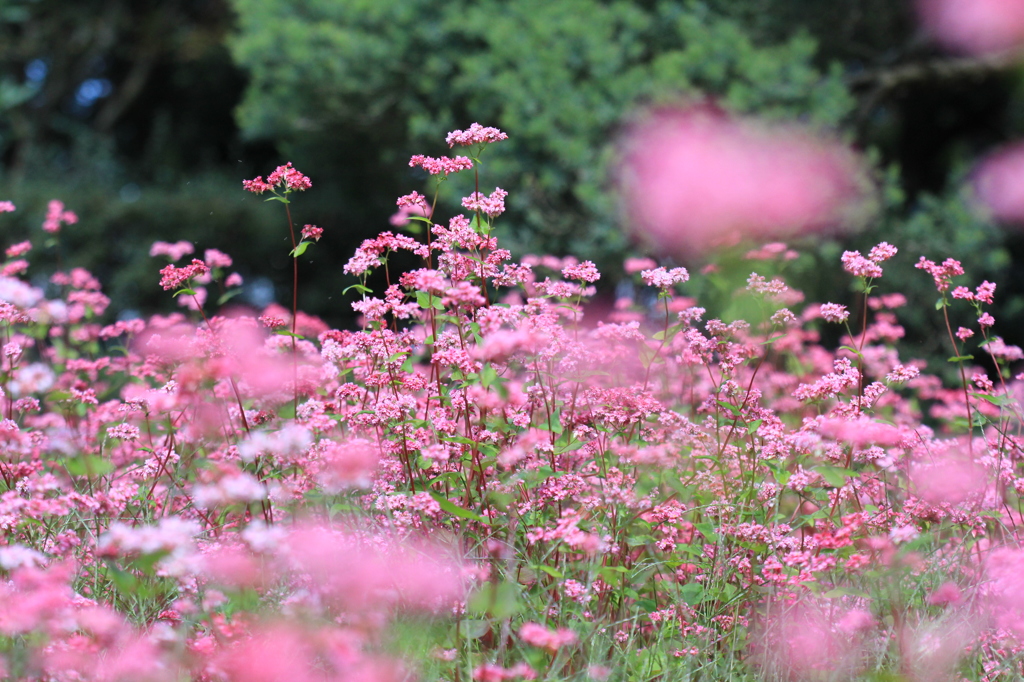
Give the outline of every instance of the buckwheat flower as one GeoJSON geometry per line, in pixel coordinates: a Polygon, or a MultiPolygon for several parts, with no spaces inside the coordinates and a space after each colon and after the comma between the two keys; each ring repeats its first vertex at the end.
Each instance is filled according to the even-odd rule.
{"type": "Polygon", "coordinates": [[[225,286],[229,288],[241,286],[243,283],[243,278],[238,272],[233,272],[226,278],[225,282],[225,286]]]}
{"type": "Polygon", "coordinates": [[[27,566],[32,567],[40,567],[46,563],[46,556],[35,550],[20,544],[7,545],[9,546],[0,547],[0,568],[9,571],[27,566]]]}
{"type": "Polygon", "coordinates": [[[529,622],[522,625],[519,630],[519,637],[528,644],[548,650],[552,654],[562,647],[573,644],[578,640],[574,632],[565,628],[560,628],[556,630],[550,630],[537,623],[529,622]]]}
{"type": "Polygon", "coordinates": [[[918,0],[917,5],[922,20],[926,28],[945,46],[959,52],[974,54],[988,54],[1016,50],[1024,43],[1024,4],[1019,0],[918,0]]]}
{"type": "Polygon", "coordinates": [[[415,191],[411,193],[398,198],[396,205],[401,208],[403,207],[410,208],[416,207],[423,208],[427,208],[428,204],[425,196],[422,195],[415,191]]]}
{"type": "Polygon", "coordinates": [[[462,198],[462,204],[466,209],[474,212],[478,211],[492,218],[496,217],[505,211],[504,199],[507,195],[506,191],[500,188],[496,188],[488,197],[479,192],[473,192],[470,196],[462,198]]]}
{"type": "Polygon", "coordinates": [[[975,193],[980,201],[996,219],[1016,223],[1024,223],[1024,169],[1024,144],[1019,143],[995,153],[982,163],[975,173],[974,180],[975,193]]]}
{"type": "Polygon", "coordinates": [[[797,324],[798,319],[794,313],[786,308],[782,308],[773,314],[770,319],[773,325],[785,327],[797,324]]]}
{"type": "Polygon", "coordinates": [[[283,186],[286,190],[299,191],[303,191],[312,187],[310,179],[293,167],[291,162],[287,162],[286,164],[278,167],[267,177],[267,183],[273,186],[283,186]]]}
{"type": "Polygon", "coordinates": [[[13,212],[17,209],[11,201],[0,201],[0,213],[13,212]]]}
{"type": "Polygon", "coordinates": [[[208,509],[235,504],[246,504],[266,499],[267,491],[264,485],[254,476],[246,472],[239,472],[223,476],[216,483],[208,485],[198,485],[193,488],[192,497],[195,504],[198,508],[208,509]]]}
{"type": "Polygon", "coordinates": [[[507,134],[494,127],[485,127],[475,122],[470,127],[465,130],[456,130],[449,133],[446,137],[446,141],[450,148],[455,146],[456,144],[466,146],[479,143],[489,143],[507,139],[507,134]]]}
{"type": "Polygon", "coordinates": [[[822,318],[828,322],[837,323],[843,323],[850,317],[845,305],[830,303],[826,303],[821,306],[819,311],[822,318]]]}
{"type": "Polygon", "coordinates": [[[566,267],[561,271],[564,278],[571,280],[578,280],[590,283],[594,282],[600,279],[600,275],[594,263],[590,261],[584,261],[584,262],[566,267]]]}
{"type": "Polygon", "coordinates": [[[992,315],[986,312],[981,315],[978,320],[980,326],[984,328],[993,326],[995,324],[995,320],[992,315]]]}
{"type": "Polygon", "coordinates": [[[838,144],[820,140],[794,128],[772,127],[731,117],[705,105],[683,109],[665,109],[655,112],[630,132],[624,146],[621,177],[628,215],[635,227],[660,245],[677,253],[696,254],[744,236],[766,239],[781,237],[838,222],[842,209],[855,194],[857,172],[852,153],[838,144]]]}
{"type": "Polygon", "coordinates": [[[252,180],[243,180],[243,188],[254,193],[261,194],[266,191],[272,191],[276,188],[284,189],[286,193],[293,191],[303,191],[312,187],[310,179],[293,167],[291,161],[277,167],[274,172],[269,175],[265,183],[260,175],[252,180]]]}
{"type": "Polygon", "coordinates": [[[160,284],[164,290],[176,289],[181,287],[193,278],[200,276],[209,272],[209,267],[201,260],[197,259],[193,259],[190,265],[178,268],[173,265],[169,265],[160,270],[161,277],[160,284]]]}
{"type": "Polygon", "coordinates": [[[970,289],[964,286],[956,286],[951,293],[951,298],[972,301],[974,300],[974,294],[970,290],[970,289]]]}
{"type": "Polygon", "coordinates": [[[776,296],[785,293],[789,288],[779,279],[775,278],[768,282],[763,276],[752,272],[747,281],[747,289],[756,293],[767,295],[776,296]]]}
{"type": "Polygon", "coordinates": [[[243,180],[243,188],[248,191],[259,194],[274,189],[271,184],[264,182],[262,176],[258,176],[254,179],[250,180],[243,180]]]}
{"type": "Polygon", "coordinates": [[[640,273],[641,277],[645,284],[665,290],[667,290],[676,284],[687,282],[689,278],[688,272],[684,267],[679,267],[668,270],[663,267],[659,267],[649,270],[644,270],[640,273]]]}
{"type": "Polygon", "coordinates": [[[302,228],[301,233],[302,239],[309,239],[317,242],[321,237],[323,233],[323,228],[308,224],[302,228]]]}
{"type": "Polygon", "coordinates": [[[232,258],[228,255],[216,249],[208,249],[204,252],[204,256],[203,260],[210,269],[219,268],[228,268],[232,266],[233,262],[232,258]]]}
{"type": "Polygon", "coordinates": [[[446,175],[469,169],[473,167],[473,161],[467,157],[458,156],[454,158],[446,157],[437,158],[421,155],[415,155],[410,158],[409,167],[421,167],[432,175],[437,175],[442,174],[446,175]]]}
{"type": "Polygon", "coordinates": [[[152,257],[161,256],[166,256],[170,261],[175,262],[181,259],[181,258],[194,252],[194,247],[192,243],[187,241],[182,240],[172,244],[167,242],[159,241],[153,243],[148,254],[152,257]]]}
{"type": "Polygon", "coordinates": [[[136,426],[122,423],[107,429],[107,437],[114,439],[118,439],[131,442],[137,441],[140,436],[140,429],[136,426]]]}
{"type": "Polygon", "coordinates": [[[870,278],[877,278],[882,276],[882,270],[878,263],[868,258],[864,258],[859,251],[846,251],[842,254],[841,261],[845,270],[855,276],[870,278]]]}
{"type": "Polygon", "coordinates": [[[652,270],[657,268],[657,264],[652,258],[631,258],[633,257],[625,259],[623,267],[626,274],[634,274],[646,270],[652,270]]]}
{"type": "Polygon", "coordinates": [[[922,256],[919,261],[915,266],[915,268],[924,270],[932,276],[937,290],[941,293],[948,291],[952,283],[952,277],[963,275],[964,271],[960,262],[951,258],[947,258],[942,264],[938,264],[922,256]]]}
{"type": "Polygon", "coordinates": [[[991,305],[993,302],[994,293],[996,288],[996,284],[986,280],[975,289],[974,299],[982,303],[991,305]]]}
{"type": "Polygon", "coordinates": [[[920,376],[920,370],[913,366],[907,367],[901,364],[897,364],[886,376],[886,381],[890,383],[904,383],[920,376]]]}
{"type": "Polygon", "coordinates": [[[986,346],[986,349],[993,357],[1000,358],[1010,361],[1014,361],[1024,359],[1024,350],[1018,346],[1006,344],[1002,338],[998,337],[993,337],[986,346]]]}
{"type": "Polygon", "coordinates": [[[890,259],[898,253],[898,249],[894,246],[886,242],[881,242],[870,250],[868,257],[868,259],[876,263],[876,264],[890,259]]]}
{"type": "Polygon", "coordinates": [[[55,199],[48,202],[48,208],[46,217],[42,226],[43,230],[52,234],[59,232],[62,224],[72,225],[78,222],[78,217],[74,212],[66,211],[64,204],[60,201],[55,199]]]}
{"type": "Polygon", "coordinates": [[[8,247],[5,251],[6,258],[16,258],[23,255],[32,249],[32,245],[30,241],[23,241],[8,247]]]}

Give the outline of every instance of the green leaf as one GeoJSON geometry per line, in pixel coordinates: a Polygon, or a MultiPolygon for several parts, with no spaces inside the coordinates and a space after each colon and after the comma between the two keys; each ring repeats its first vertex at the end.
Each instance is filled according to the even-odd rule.
{"type": "Polygon", "coordinates": [[[815,469],[825,480],[831,487],[839,488],[846,484],[846,477],[855,478],[858,476],[857,472],[845,468],[835,467],[827,465],[821,465],[815,468],[815,469]]]}
{"type": "Polygon", "coordinates": [[[194,295],[197,293],[193,290],[188,288],[184,288],[179,290],[174,293],[172,297],[175,298],[181,295],[194,295]]]}
{"type": "Polygon", "coordinates": [[[430,495],[439,505],[443,511],[458,517],[489,525],[491,521],[472,511],[456,505],[440,494],[430,490],[430,495]]]}
{"type": "Polygon", "coordinates": [[[724,401],[718,400],[716,402],[719,406],[724,408],[733,414],[734,416],[739,417],[741,413],[739,407],[724,401]]]}
{"type": "Polygon", "coordinates": [[[312,242],[304,241],[300,241],[300,243],[288,254],[293,257],[296,258],[304,254],[308,247],[312,242]]]}
{"type": "Polygon", "coordinates": [[[695,582],[691,582],[683,585],[679,588],[679,594],[686,603],[692,606],[699,604],[703,600],[705,592],[703,585],[695,582]]]}
{"type": "Polygon", "coordinates": [[[469,639],[478,639],[482,637],[490,631],[490,627],[487,620],[473,619],[459,620],[459,631],[462,637],[469,639]]]}
{"type": "Polygon", "coordinates": [[[243,293],[243,289],[239,288],[235,288],[225,293],[217,299],[217,305],[220,306],[235,297],[243,293]]]}
{"type": "Polygon", "coordinates": [[[564,574],[556,568],[550,566],[544,565],[536,565],[531,568],[541,571],[558,580],[564,579],[564,574]]]}
{"type": "Polygon", "coordinates": [[[349,293],[347,292],[353,289],[361,293],[372,293],[372,289],[362,284],[354,284],[344,289],[342,293],[343,295],[349,293]]]}
{"type": "Polygon", "coordinates": [[[520,591],[519,586],[509,582],[503,582],[496,585],[492,583],[485,583],[470,598],[467,604],[469,612],[473,614],[486,614],[498,620],[504,620],[518,613],[521,609],[518,598],[520,591]]]}
{"type": "Polygon", "coordinates": [[[763,419],[758,419],[749,423],[747,427],[747,434],[750,435],[754,434],[758,429],[761,424],[763,423],[763,419]]]}
{"type": "Polygon", "coordinates": [[[966,355],[964,356],[953,356],[948,359],[948,362],[960,362],[974,359],[974,355],[966,355]]]}
{"type": "Polygon", "coordinates": [[[109,461],[93,455],[87,455],[65,460],[63,463],[68,472],[73,476],[101,476],[109,473],[113,471],[115,467],[113,463],[109,461]]]}

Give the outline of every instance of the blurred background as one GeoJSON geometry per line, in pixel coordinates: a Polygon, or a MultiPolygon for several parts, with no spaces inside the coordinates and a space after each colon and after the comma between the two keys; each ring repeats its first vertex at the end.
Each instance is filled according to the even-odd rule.
{"type": "MultiPolygon", "coordinates": [[[[604,274],[599,296],[612,301],[626,255],[643,255],[626,234],[613,188],[616,135],[639,108],[705,95],[731,111],[805,124],[839,137],[867,155],[877,193],[860,230],[801,244],[804,253],[785,274],[812,299],[852,303],[851,278],[839,268],[839,253],[888,240],[901,248],[900,260],[889,264],[880,292],[901,291],[913,302],[900,316],[920,357],[942,354],[932,279],[911,266],[921,256],[962,259],[972,286],[986,279],[998,282],[995,328],[1011,343],[1024,343],[1024,242],[1011,226],[997,225],[972,207],[969,176],[979,159],[1024,134],[1024,81],[1020,67],[1004,58],[950,55],[924,34],[911,3],[899,0],[716,0],[677,2],[642,0],[88,0],[0,0],[0,200],[13,200],[19,210],[3,216],[2,245],[32,238],[32,276],[44,279],[57,262],[93,269],[122,315],[171,309],[175,303],[158,286],[160,262],[147,256],[151,242],[186,240],[230,253],[245,281],[251,303],[290,302],[290,245],[282,208],[242,190],[241,182],[289,161],[313,180],[313,190],[294,197],[295,221],[323,226],[326,235],[301,261],[300,307],[338,326],[353,323],[341,268],[361,240],[388,228],[396,196],[428,187],[424,174],[407,167],[410,154],[444,155],[444,133],[476,121],[506,130],[510,138],[484,155],[483,191],[500,186],[511,192],[498,235],[515,254],[550,253],[594,260],[604,274]],[[46,249],[40,228],[49,199],[59,198],[81,218],[46,249]]],[[[469,186],[446,186],[445,220],[469,186]]],[[[727,299],[734,284],[725,280],[701,295],[727,299]]]]}

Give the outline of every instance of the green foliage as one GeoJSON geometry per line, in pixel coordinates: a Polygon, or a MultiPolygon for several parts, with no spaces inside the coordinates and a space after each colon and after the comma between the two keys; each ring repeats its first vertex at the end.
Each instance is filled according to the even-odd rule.
{"type": "Polygon", "coordinates": [[[497,185],[523,187],[509,198],[516,233],[511,241],[518,249],[574,253],[608,267],[625,246],[611,186],[616,133],[636,108],[710,95],[727,108],[774,117],[801,117],[818,125],[834,126],[852,109],[853,101],[836,70],[824,74],[812,64],[816,41],[803,34],[773,45],[755,45],[741,25],[695,3],[600,2],[596,0],[525,0],[516,3],[419,0],[286,2],[234,0],[241,22],[231,44],[234,57],[252,76],[237,118],[247,135],[272,137],[299,148],[330,136],[331,131],[359,131],[364,142],[397,168],[411,151],[475,120],[513,132],[508,155],[487,164],[487,174],[497,185]]]}

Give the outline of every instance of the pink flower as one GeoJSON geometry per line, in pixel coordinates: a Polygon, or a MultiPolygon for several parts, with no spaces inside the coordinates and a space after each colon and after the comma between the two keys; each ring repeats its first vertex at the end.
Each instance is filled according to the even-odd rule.
{"type": "Polygon", "coordinates": [[[528,644],[546,649],[551,653],[555,653],[558,649],[576,642],[577,638],[575,633],[565,628],[560,628],[556,630],[550,630],[539,624],[530,622],[520,626],[519,637],[528,644]]]}
{"type": "Polygon", "coordinates": [[[684,268],[680,267],[667,270],[663,267],[659,267],[651,270],[642,270],[641,277],[645,284],[667,290],[676,284],[683,283],[689,280],[689,272],[684,268]]]}
{"type": "Polygon", "coordinates": [[[505,208],[504,199],[507,195],[506,191],[500,188],[496,188],[488,197],[479,192],[474,192],[469,196],[462,199],[462,204],[466,209],[474,212],[478,211],[493,218],[504,212],[505,208]]]}
{"type": "Polygon", "coordinates": [[[48,205],[47,215],[42,226],[44,231],[53,234],[59,232],[62,224],[72,225],[78,222],[78,218],[76,214],[70,211],[65,211],[63,202],[56,200],[51,200],[48,205]]]}
{"type": "MultiPolygon", "coordinates": [[[[1024,223],[1024,157],[1024,144],[1018,143],[995,153],[983,162],[976,172],[974,181],[976,194],[981,201],[997,219],[1011,222],[1024,223]]],[[[982,5],[985,0],[978,0],[982,5]]]]}
{"type": "Polygon", "coordinates": [[[160,285],[165,290],[177,289],[186,284],[189,280],[209,272],[209,267],[201,260],[197,259],[193,259],[191,264],[182,268],[178,268],[173,265],[168,265],[160,271],[161,276],[160,285]]]}
{"type": "Polygon", "coordinates": [[[243,180],[243,188],[260,195],[265,191],[272,191],[276,188],[283,188],[286,193],[293,191],[303,191],[312,187],[310,179],[293,167],[291,161],[278,167],[268,177],[265,183],[260,175],[252,180],[243,180]]]}
{"type": "Polygon", "coordinates": [[[480,143],[488,143],[507,139],[507,134],[494,127],[486,127],[474,122],[467,130],[456,130],[451,132],[447,135],[446,140],[450,148],[457,144],[465,146],[480,143]]]}
{"type": "Polygon", "coordinates": [[[1018,48],[1024,41],[1024,3],[1019,0],[918,0],[918,9],[925,27],[941,42],[949,48],[966,53],[983,53],[1000,52],[1018,48]]]}
{"type": "Polygon", "coordinates": [[[14,212],[16,209],[14,204],[10,201],[0,201],[0,213],[10,212],[14,212]]]}
{"type": "Polygon", "coordinates": [[[646,270],[652,270],[658,267],[656,262],[652,259],[648,258],[631,258],[633,257],[625,259],[623,267],[626,274],[634,274],[646,270]]]}
{"type": "Polygon", "coordinates": [[[307,239],[315,241],[319,240],[323,233],[323,228],[308,224],[302,228],[301,233],[302,239],[307,239]]]}
{"type": "Polygon", "coordinates": [[[846,321],[849,317],[849,313],[844,305],[832,303],[826,303],[821,306],[819,311],[822,318],[829,322],[836,323],[841,323],[846,321]]]}
{"type": "Polygon", "coordinates": [[[459,156],[454,158],[446,157],[437,158],[421,155],[415,155],[410,158],[409,167],[421,167],[432,175],[442,174],[446,175],[468,169],[473,168],[473,161],[467,157],[459,156]]]}
{"type": "Polygon", "coordinates": [[[209,268],[229,268],[233,263],[232,257],[216,249],[207,249],[204,253],[204,261],[209,268]]]}
{"type": "Polygon", "coordinates": [[[5,252],[6,258],[16,258],[23,255],[32,249],[32,245],[30,241],[23,241],[8,247],[5,252]]]}
{"type": "Polygon", "coordinates": [[[590,283],[594,282],[600,279],[600,275],[594,263],[590,261],[584,261],[584,262],[566,267],[561,271],[564,278],[571,280],[578,280],[590,283]]]}
{"type": "Polygon", "coordinates": [[[916,495],[933,506],[945,503],[955,505],[960,504],[985,491],[988,484],[988,477],[984,469],[965,457],[950,453],[936,461],[918,462],[910,468],[910,478],[916,495]]]}
{"type": "Polygon", "coordinates": [[[701,252],[740,236],[778,237],[836,222],[841,208],[854,194],[855,165],[851,153],[843,147],[817,140],[794,129],[764,127],[751,122],[734,119],[707,107],[657,111],[633,130],[625,144],[623,180],[628,213],[637,228],[676,253],[701,252]]]}
{"type": "Polygon", "coordinates": [[[770,670],[781,674],[781,679],[850,679],[856,674],[870,641],[868,636],[875,626],[873,616],[862,609],[842,610],[829,601],[816,602],[809,599],[792,604],[775,604],[762,626],[755,631],[755,644],[759,660],[770,670]]]}
{"type": "Polygon", "coordinates": [[[186,255],[191,255],[194,251],[194,247],[192,243],[187,241],[179,241],[173,244],[161,241],[158,241],[153,243],[149,252],[150,257],[162,256],[166,256],[170,261],[175,262],[186,255]]]}
{"type": "Polygon", "coordinates": [[[914,267],[924,270],[933,276],[934,283],[939,293],[948,291],[952,283],[952,278],[958,276],[963,275],[964,271],[960,262],[952,258],[947,258],[942,264],[938,264],[922,256],[914,267]]]}

